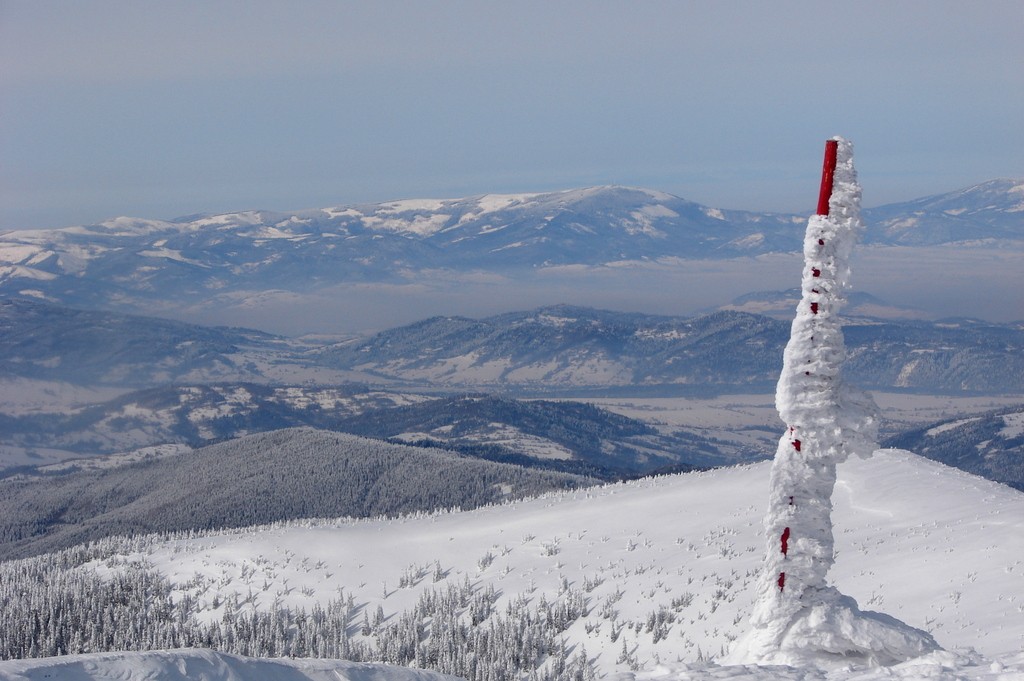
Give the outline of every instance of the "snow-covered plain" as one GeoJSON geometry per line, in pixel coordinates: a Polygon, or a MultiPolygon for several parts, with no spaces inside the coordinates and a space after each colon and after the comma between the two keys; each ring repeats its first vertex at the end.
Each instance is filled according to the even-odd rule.
{"type": "Polygon", "coordinates": [[[566,629],[564,639],[588,655],[600,676],[637,679],[716,678],[866,679],[911,678],[1024,679],[1024,497],[1016,491],[898,450],[880,450],[871,459],[842,463],[834,497],[836,561],[830,578],[866,610],[882,611],[932,633],[947,651],[896,669],[819,671],[784,668],[720,667],[707,660],[722,657],[747,629],[763,552],[762,523],[769,471],[767,463],[613,485],[473,511],[377,521],[317,521],[154,543],[139,552],[93,566],[100,571],[120,570],[125,561],[146,560],[206,605],[202,617],[214,621],[223,614],[215,604],[234,591],[248,608],[267,609],[277,604],[300,608],[350,595],[367,614],[380,608],[386,621],[396,621],[425,592],[468,581],[479,591],[492,586],[498,595],[495,613],[517,598],[558,602],[573,590],[584,595],[585,612],[566,629]]]}

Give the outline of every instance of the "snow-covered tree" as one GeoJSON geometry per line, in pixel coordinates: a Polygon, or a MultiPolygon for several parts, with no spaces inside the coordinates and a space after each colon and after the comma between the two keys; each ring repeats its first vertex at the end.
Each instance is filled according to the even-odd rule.
{"type": "Polygon", "coordinates": [[[784,355],[784,366],[777,385],[776,407],[787,428],[779,443],[771,472],[769,508],[765,520],[767,551],[749,634],[738,642],[730,655],[730,662],[793,664],[838,660],[890,665],[938,648],[930,636],[882,614],[861,612],[854,601],[827,584],[827,574],[834,560],[831,512],[837,465],[853,454],[869,457],[875,448],[876,421],[872,399],[843,384],[841,372],[845,351],[839,313],[850,277],[849,256],[863,226],[858,213],[861,193],[853,163],[851,143],[838,137],[827,143],[822,197],[817,215],[810,217],[805,234],[802,293],[784,355]]]}

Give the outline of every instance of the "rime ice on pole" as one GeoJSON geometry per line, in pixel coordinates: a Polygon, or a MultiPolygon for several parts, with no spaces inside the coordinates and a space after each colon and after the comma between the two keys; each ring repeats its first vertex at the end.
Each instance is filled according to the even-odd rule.
{"type": "Polygon", "coordinates": [[[860,189],[853,164],[851,143],[838,137],[828,141],[818,213],[809,219],[805,236],[802,294],[792,326],[776,394],[776,407],[787,428],[779,443],[771,472],[769,508],[765,520],[767,551],[749,634],[739,641],[729,657],[729,662],[778,664],[839,663],[894,664],[939,648],[929,635],[884,615],[859,611],[856,602],[827,585],[827,573],[834,561],[831,516],[836,467],[852,453],[868,457],[875,448],[876,425],[872,400],[843,384],[840,371],[846,355],[839,313],[849,281],[849,255],[863,228],[859,215],[860,189]]]}

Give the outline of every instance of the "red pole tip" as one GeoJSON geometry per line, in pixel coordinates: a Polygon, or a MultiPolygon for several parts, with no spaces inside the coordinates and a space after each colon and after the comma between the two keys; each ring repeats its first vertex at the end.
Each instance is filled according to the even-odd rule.
{"type": "Polygon", "coordinates": [[[829,201],[832,192],[834,172],[836,167],[838,142],[835,140],[826,140],[825,152],[819,196],[817,210],[817,215],[826,216],[829,214],[829,201]]]}

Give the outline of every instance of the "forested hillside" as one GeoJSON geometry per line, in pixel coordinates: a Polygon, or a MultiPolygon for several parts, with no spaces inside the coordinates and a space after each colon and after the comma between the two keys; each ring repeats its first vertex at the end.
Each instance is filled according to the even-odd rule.
{"type": "Polygon", "coordinates": [[[104,470],[79,472],[38,479],[0,481],[0,559],[31,555],[110,535],[238,527],[298,518],[371,517],[455,507],[470,508],[502,500],[596,483],[588,478],[478,460],[439,450],[391,444],[350,435],[306,429],[291,429],[246,437],[180,455],[104,470]]]}

